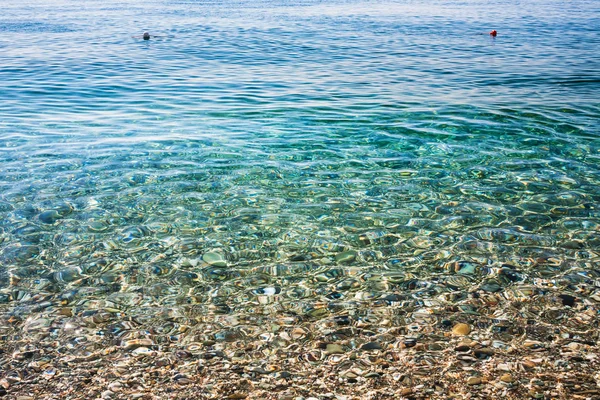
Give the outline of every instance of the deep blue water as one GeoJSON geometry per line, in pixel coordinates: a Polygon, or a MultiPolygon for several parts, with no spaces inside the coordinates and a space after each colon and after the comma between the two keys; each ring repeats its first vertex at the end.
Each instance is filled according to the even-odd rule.
{"type": "Polygon", "coordinates": [[[574,293],[574,282],[592,287],[599,274],[600,218],[600,3],[594,0],[552,1],[213,1],[32,1],[3,0],[0,22],[0,294],[4,318],[17,313],[24,319],[23,332],[42,332],[56,317],[58,304],[120,309],[124,315],[154,315],[157,307],[189,303],[190,292],[203,313],[247,316],[263,305],[265,318],[272,318],[283,306],[319,319],[343,309],[375,315],[391,293],[409,293],[416,305],[441,306],[440,292],[477,290],[503,293],[525,285],[574,293]],[[315,311],[315,302],[334,302],[330,309],[315,311]],[[145,30],[157,36],[146,42],[140,38],[145,30]]]}

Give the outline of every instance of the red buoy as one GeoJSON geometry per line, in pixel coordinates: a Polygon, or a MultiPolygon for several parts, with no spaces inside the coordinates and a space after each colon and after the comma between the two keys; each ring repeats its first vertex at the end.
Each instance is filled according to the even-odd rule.
{"type": "Polygon", "coordinates": [[[490,33],[491,36],[495,37],[497,36],[497,32],[496,30],[492,30],[490,33]]]}

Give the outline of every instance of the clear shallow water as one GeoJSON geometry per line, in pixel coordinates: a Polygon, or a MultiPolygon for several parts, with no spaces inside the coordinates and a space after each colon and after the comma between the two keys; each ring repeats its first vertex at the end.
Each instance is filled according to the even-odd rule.
{"type": "Polygon", "coordinates": [[[118,343],[133,337],[152,337],[154,343],[187,343],[206,338],[227,342],[260,335],[273,320],[288,327],[340,317],[373,322],[385,318],[398,325],[423,320],[422,307],[438,310],[466,299],[469,292],[499,293],[501,301],[536,296],[540,304],[560,302],[559,295],[572,295],[588,305],[598,301],[600,144],[598,127],[600,83],[600,14],[596,1],[510,3],[506,2],[305,2],[292,6],[285,2],[86,2],[22,3],[4,0],[0,29],[0,290],[4,339],[37,334],[72,341],[69,352],[90,352],[108,340],[118,343]],[[201,321],[215,323],[212,331],[197,329],[180,336],[180,327],[201,321]],[[140,37],[145,29],[160,37],[145,42],[140,37]],[[486,34],[493,28],[500,32],[495,39],[486,34]],[[135,326],[121,322],[135,317],[135,326]]]}

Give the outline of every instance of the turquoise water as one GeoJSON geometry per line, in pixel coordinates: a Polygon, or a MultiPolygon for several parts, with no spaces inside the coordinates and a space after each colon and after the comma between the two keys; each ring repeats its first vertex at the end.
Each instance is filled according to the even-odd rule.
{"type": "MultiPolygon", "coordinates": [[[[511,299],[535,296],[542,306],[568,294],[589,305],[598,301],[600,226],[600,4],[596,1],[375,1],[233,1],[27,2],[4,0],[0,23],[0,295],[3,339],[74,340],[66,351],[79,354],[134,337],[151,337],[154,343],[190,343],[206,338],[227,342],[259,336],[272,322],[291,329],[305,321],[381,321],[400,325],[420,320],[423,307],[439,313],[475,292],[497,294],[500,308],[511,299]],[[201,322],[212,324],[210,329],[179,329],[201,322]],[[144,30],[158,37],[141,41],[144,30]],[[135,327],[121,322],[135,318],[135,327]]],[[[475,319],[478,310],[464,309],[475,319]]]]}

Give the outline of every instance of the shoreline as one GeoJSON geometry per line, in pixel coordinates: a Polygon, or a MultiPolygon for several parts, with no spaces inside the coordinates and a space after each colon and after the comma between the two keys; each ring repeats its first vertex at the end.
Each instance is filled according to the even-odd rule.
{"type": "MultiPolygon", "coordinates": [[[[382,320],[372,325],[345,315],[339,315],[326,319],[329,329],[316,329],[325,322],[321,319],[285,325],[271,325],[271,332],[257,333],[257,328],[241,324],[228,330],[229,334],[217,335],[221,340],[207,340],[186,343],[185,332],[180,343],[158,343],[146,338],[130,339],[115,345],[113,341],[99,338],[83,347],[89,349],[83,354],[75,349],[71,352],[56,339],[34,337],[1,343],[2,374],[0,384],[10,398],[25,400],[29,396],[34,399],[284,399],[375,399],[398,398],[432,399],[504,397],[510,399],[534,398],[547,399],[599,399],[600,361],[597,345],[599,331],[593,327],[595,308],[581,306],[562,310],[569,317],[561,324],[518,317],[501,332],[493,318],[469,316],[449,310],[443,319],[440,314],[422,315],[413,313],[409,325],[393,326],[390,321],[382,320]]],[[[200,322],[193,330],[212,336],[216,331],[213,324],[200,322]]],[[[534,301],[515,304],[514,310],[526,314],[537,307],[534,301]]],[[[193,338],[191,330],[186,339],[193,338]]]]}

